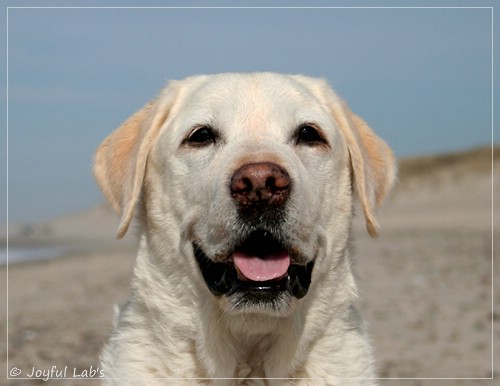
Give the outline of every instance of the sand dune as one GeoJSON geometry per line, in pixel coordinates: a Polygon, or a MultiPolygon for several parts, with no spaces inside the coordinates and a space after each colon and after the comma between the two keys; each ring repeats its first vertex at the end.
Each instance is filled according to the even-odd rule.
{"type": "MultiPolygon", "coordinates": [[[[355,220],[355,266],[360,286],[360,307],[370,326],[381,376],[385,378],[452,378],[447,380],[381,380],[382,385],[481,385],[494,384],[489,379],[492,375],[492,349],[497,358],[500,354],[498,310],[500,297],[498,267],[495,277],[495,313],[492,309],[492,258],[499,267],[500,206],[497,201],[492,208],[492,192],[498,192],[500,171],[500,150],[495,148],[494,177],[492,181],[492,149],[484,148],[467,152],[404,160],[400,164],[400,175],[397,189],[379,214],[382,233],[378,240],[369,239],[360,217],[355,220]],[[496,346],[492,348],[492,332],[496,346]],[[474,378],[459,381],[453,378],[474,378]]],[[[21,376],[27,376],[34,369],[66,369],[66,375],[87,374],[98,366],[97,353],[110,331],[113,304],[126,300],[135,250],[131,240],[120,244],[112,242],[118,219],[106,206],[101,205],[86,212],[67,216],[34,226],[20,225],[11,234],[17,243],[84,244],[87,248],[77,249],[69,256],[48,261],[9,265],[9,295],[1,298],[1,310],[9,309],[9,371],[15,367],[21,370],[21,376]]],[[[13,379],[8,381],[8,385],[26,385],[27,380],[13,379]]],[[[6,311],[2,311],[1,326],[7,328],[6,311]]],[[[74,385],[76,380],[65,380],[57,384],[74,385]]],[[[2,346],[2,360],[6,363],[6,349],[2,346]]],[[[0,374],[3,379],[6,370],[4,365],[0,374]]],[[[1,273],[6,277],[6,267],[1,273]]]]}

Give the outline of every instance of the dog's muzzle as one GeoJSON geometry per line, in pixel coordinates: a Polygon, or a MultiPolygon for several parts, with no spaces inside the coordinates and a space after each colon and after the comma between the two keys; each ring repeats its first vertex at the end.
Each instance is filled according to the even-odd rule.
{"type": "Polygon", "coordinates": [[[244,299],[244,303],[272,303],[288,294],[298,299],[304,297],[309,289],[314,260],[304,258],[286,241],[280,229],[285,217],[285,205],[291,193],[292,182],[286,170],[277,164],[266,162],[242,165],[232,176],[230,186],[230,193],[236,205],[241,228],[245,229],[232,250],[222,256],[210,257],[205,254],[201,245],[193,244],[194,253],[204,279],[210,291],[216,296],[227,295],[241,295],[244,299]]]}

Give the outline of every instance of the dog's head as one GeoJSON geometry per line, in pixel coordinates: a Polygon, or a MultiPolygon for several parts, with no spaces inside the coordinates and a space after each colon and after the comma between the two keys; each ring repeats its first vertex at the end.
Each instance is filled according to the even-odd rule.
{"type": "Polygon", "coordinates": [[[178,82],[171,82],[158,98],[137,112],[103,142],[96,154],[94,172],[102,191],[122,217],[117,236],[125,234],[138,206],[142,215],[142,227],[156,245],[156,250],[169,249],[187,257],[198,268],[194,275],[203,277],[205,286],[228,312],[262,312],[280,315],[288,314],[295,303],[308,292],[313,271],[342,245],[346,245],[352,216],[352,191],[356,192],[360,200],[370,235],[377,236],[378,228],[374,213],[392,186],[395,174],[395,164],[391,151],[360,118],[353,114],[324,81],[298,76],[257,73],[253,74],[227,74],[194,77],[178,82]]]}

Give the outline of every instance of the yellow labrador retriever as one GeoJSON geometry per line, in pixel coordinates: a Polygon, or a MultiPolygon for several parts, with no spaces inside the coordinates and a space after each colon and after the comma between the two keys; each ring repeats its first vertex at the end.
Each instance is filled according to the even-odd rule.
{"type": "Polygon", "coordinates": [[[101,144],[95,157],[94,172],[101,190],[121,216],[117,237],[123,237],[135,217],[140,241],[130,298],[116,316],[114,331],[101,356],[107,384],[129,385],[372,385],[376,383],[371,348],[355,306],[356,290],[349,253],[354,191],[360,201],[370,236],[377,236],[378,227],[374,214],[395,180],[395,161],[389,148],[358,116],[354,115],[323,80],[270,73],[203,75],[169,83],[157,98],[133,115],[101,144]]]}

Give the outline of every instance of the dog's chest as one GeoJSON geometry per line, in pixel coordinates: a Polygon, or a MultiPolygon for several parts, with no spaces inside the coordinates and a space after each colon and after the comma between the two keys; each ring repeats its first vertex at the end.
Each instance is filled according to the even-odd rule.
{"type": "Polygon", "coordinates": [[[267,385],[264,379],[268,377],[264,368],[264,364],[269,359],[272,343],[271,338],[267,337],[253,342],[253,344],[247,344],[250,342],[246,342],[239,348],[246,348],[239,353],[236,365],[235,374],[235,378],[248,378],[238,380],[234,385],[243,386],[254,386],[267,385]]]}
{"type": "Polygon", "coordinates": [[[264,378],[266,377],[263,369],[261,365],[256,366],[254,363],[252,368],[252,366],[246,363],[242,363],[237,366],[236,371],[236,378],[241,378],[235,382],[235,385],[242,386],[262,386],[266,385],[264,378]],[[241,379],[243,378],[253,378],[251,379],[241,379]]]}

